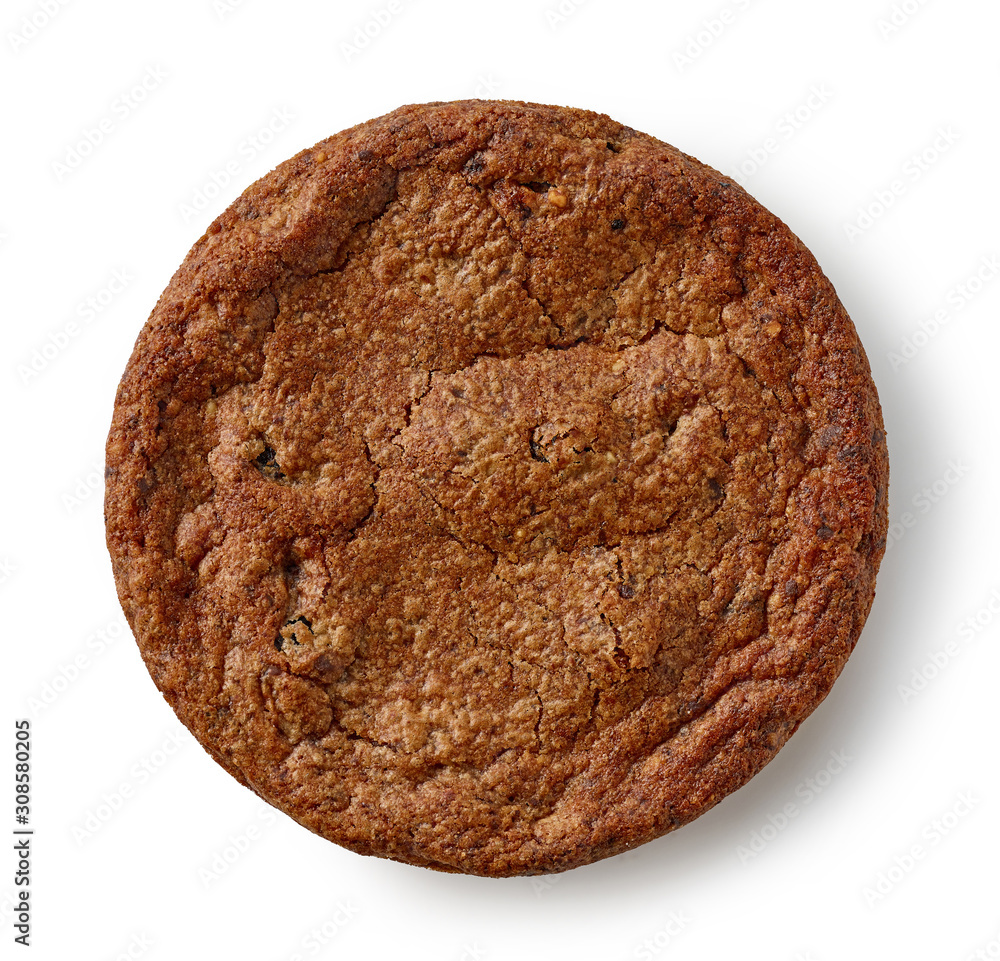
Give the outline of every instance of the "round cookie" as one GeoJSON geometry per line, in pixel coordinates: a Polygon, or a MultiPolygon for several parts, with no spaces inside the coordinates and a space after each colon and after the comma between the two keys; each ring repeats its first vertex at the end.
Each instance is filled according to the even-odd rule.
{"type": "Polygon", "coordinates": [[[561,871],[637,846],[697,817],[760,770],[827,693],[856,643],[873,598],[875,574],[885,546],[888,467],[881,412],[862,344],[829,282],[795,235],[730,180],[662,142],[588,111],[520,103],[475,101],[407,106],[308,148],[250,187],[196,242],[143,327],[119,388],[107,450],[106,534],[120,599],[153,679],[181,720],[230,774],[313,831],[354,850],[442,870],[499,876],[561,871]]]}

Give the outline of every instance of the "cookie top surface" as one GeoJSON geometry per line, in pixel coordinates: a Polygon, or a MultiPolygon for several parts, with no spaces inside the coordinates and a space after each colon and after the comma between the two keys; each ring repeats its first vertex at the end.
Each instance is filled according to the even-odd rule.
{"type": "Polygon", "coordinates": [[[885,541],[887,460],[879,403],[856,331],[816,262],[787,228],[731,181],[667,145],[591,112],[519,103],[478,101],[405,107],[316,144],[248,188],[193,247],[144,326],[119,388],[107,450],[106,532],[120,599],[153,679],[180,718],[229,773],[310,829],[354,850],[445,870],[497,876],[563,870],[636,846],[696,817],[758,772],[827,693],[861,633],[885,541]]]}

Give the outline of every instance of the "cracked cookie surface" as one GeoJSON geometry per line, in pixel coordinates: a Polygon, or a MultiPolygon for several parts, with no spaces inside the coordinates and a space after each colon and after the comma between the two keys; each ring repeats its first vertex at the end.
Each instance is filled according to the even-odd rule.
{"type": "Polygon", "coordinates": [[[233,776],[313,831],[354,850],[445,870],[499,876],[563,870],[626,850],[695,818],[759,771],[828,692],[856,642],[871,604],[886,531],[887,452],[878,400],[858,335],[816,262],[786,227],[726,178],[657,140],[587,111],[516,103],[477,101],[405,107],[316,144],[254,184],[210,226],[172,279],[140,335],[119,389],[107,451],[106,533],[120,599],[153,679],[180,718],[233,776]]]}

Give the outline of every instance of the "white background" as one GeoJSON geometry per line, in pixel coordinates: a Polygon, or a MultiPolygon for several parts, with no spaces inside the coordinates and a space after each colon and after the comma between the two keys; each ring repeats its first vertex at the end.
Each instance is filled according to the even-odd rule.
{"type": "MultiPolygon", "coordinates": [[[[997,172],[1000,15],[993,0],[879,0],[696,0],[687,3],[410,0],[351,2],[174,0],[170,3],[5,1],[0,19],[3,130],[0,247],[3,450],[0,592],[4,636],[2,768],[11,784],[14,719],[33,720],[32,948],[12,945],[13,853],[0,856],[3,955],[49,959],[335,957],[469,959],[541,958],[957,959],[1000,956],[998,716],[998,379],[997,172]],[[254,179],[320,138],[406,103],[480,96],[597,108],[736,177],[801,236],[834,282],[864,341],[882,398],[891,454],[891,538],[866,631],[834,691],[764,773],[698,821],[635,852],[547,880],[452,877],[355,855],[317,838],[262,804],[220,769],[179,726],[148,678],[119,611],[103,539],[101,466],[115,389],[137,333],[176,266],[210,221],[254,179]]],[[[12,789],[0,807],[2,830],[14,829],[12,789]]]]}

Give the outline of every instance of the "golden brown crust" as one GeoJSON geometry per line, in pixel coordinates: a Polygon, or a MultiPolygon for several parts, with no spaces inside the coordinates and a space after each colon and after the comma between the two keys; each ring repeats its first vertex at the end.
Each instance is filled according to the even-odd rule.
{"type": "Polygon", "coordinates": [[[879,404],[862,347],[831,286],[797,238],[732,182],[661,142],[584,110],[477,101],[405,107],[306,149],[249,188],[193,247],[143,328],[119,389],[107,451],[107,536],[120,598],[153,678],[181,719],[232,775],[314,831],[355,850],[447,870],[497,876],[562,870],[631,848],[697,816],[759,771],[825,695],[849,656],[869,610],[886,531],[887,458],[879,404]]]}

